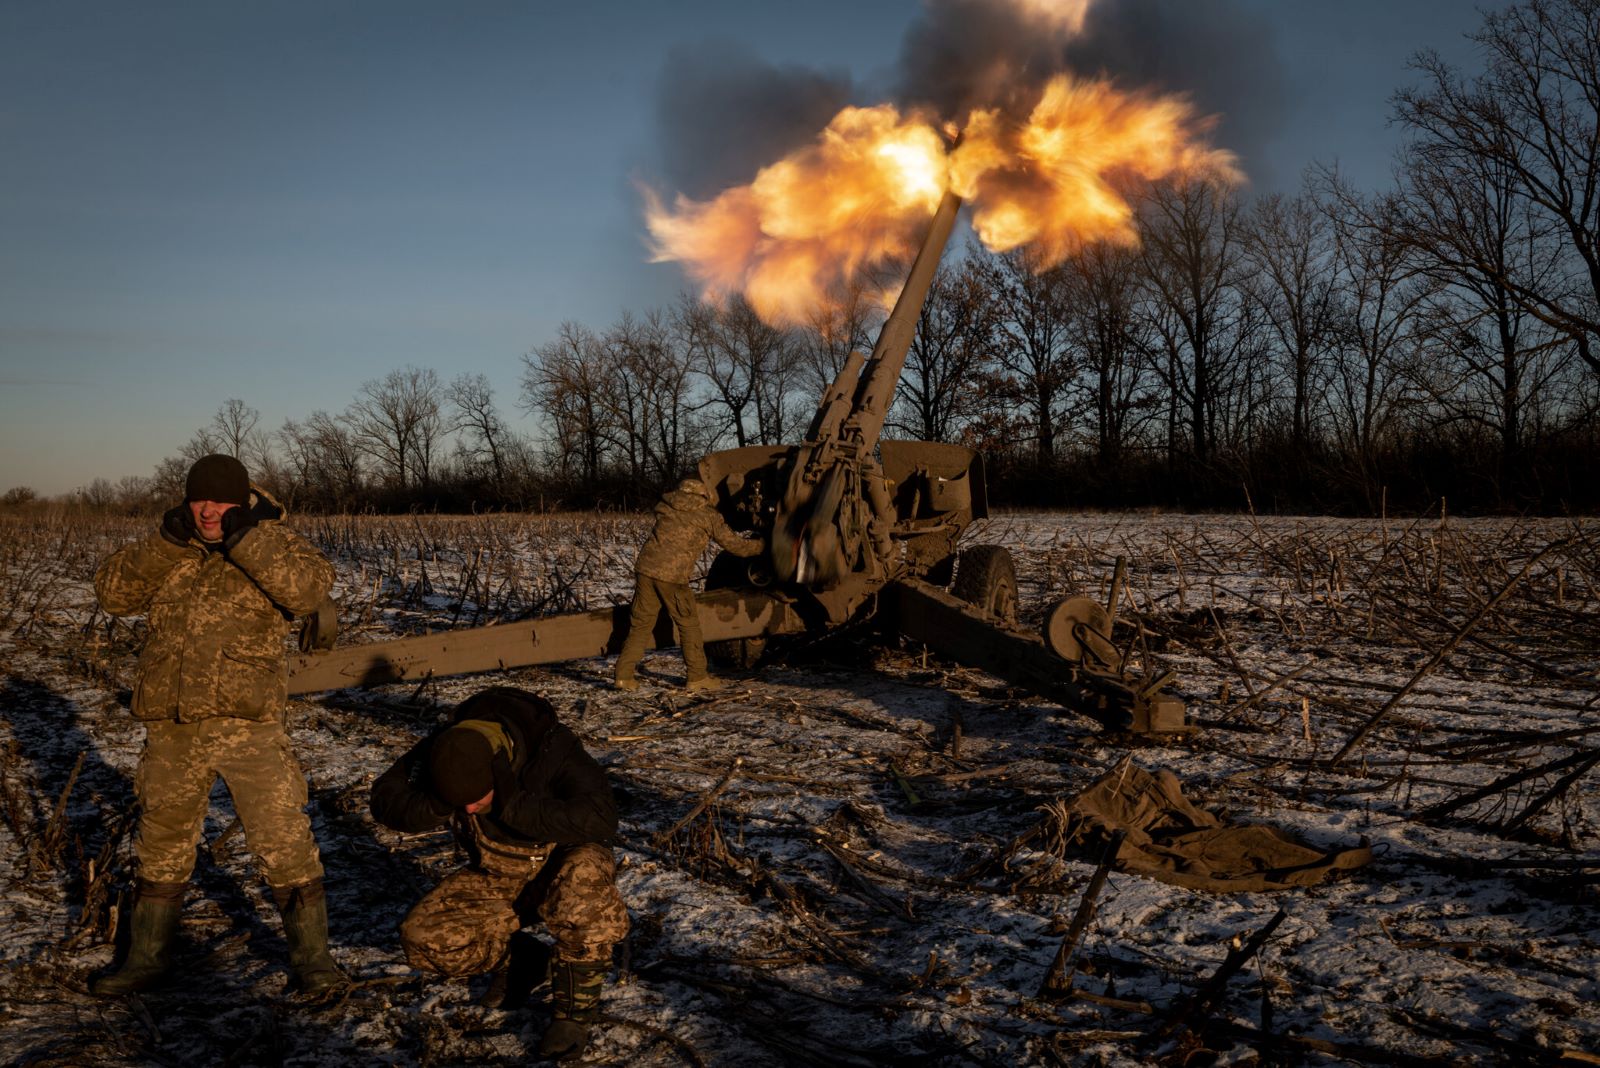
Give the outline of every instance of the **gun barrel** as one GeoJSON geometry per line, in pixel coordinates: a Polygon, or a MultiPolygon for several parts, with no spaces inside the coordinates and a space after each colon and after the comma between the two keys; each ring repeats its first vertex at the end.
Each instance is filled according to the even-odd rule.
{"type": "Polygon", "coordinates": [[[960,209],[961,197],[947,190],[940,202],[904,285],[888,318],[880,331],[871,356],[861,373],[854,397],[852,420],[865,444],[870,445],[877,441],[913,339],[927,294],[960,209]]]}
{"type": "Polygon", "coordinates": [[[810,441],[820,440],[826,434],[831,434],[839,432],[852,412],[853,398],[859,383],[859,374],[867,359],[858,350],[852,350],[832,383],[823,395],[805,437],[810,441]]]}

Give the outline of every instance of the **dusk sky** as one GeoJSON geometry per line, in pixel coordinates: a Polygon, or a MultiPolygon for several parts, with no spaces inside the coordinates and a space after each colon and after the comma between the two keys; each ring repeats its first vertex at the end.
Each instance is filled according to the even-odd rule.
{"type": "MultiPolygon", "coordinates": [[[[0,491],[20,484],[54,496],[103,478],[150,474],[233,396],[260,410],[262,429],[349,405],[362,383],[406,366],[488,375],[503,413],[525,434],[537,426],[518,406],[522,355],[551,339],[564,319],[604,330],[622,314],[668,305],[687,284],[674,264],[649,265],[638,185],[703,197],[743,180],[843,104],[894,100],[924,56],[906,45],[929,16],[921,0],[816,0],[800,5],[728,0],[420,3],[407,0],[275,0],[265,3],[0,0],[0,491]]],[[[1470,69],[1476,57],[1462,37],[1481,23],[1470,0],[1120,0],[1121,19],[1092,60],[1126,83],[1190,92],[1201,109],[1221,116],[1214,141],[1239,153],[1254,190],[1294,192],[1308,164],[1336,160],[1365,189],[1384,185],[1397,134],[1387,127],[1391,94],[1410,81],[1406,58],[1427,47],[1470,69]]]]}

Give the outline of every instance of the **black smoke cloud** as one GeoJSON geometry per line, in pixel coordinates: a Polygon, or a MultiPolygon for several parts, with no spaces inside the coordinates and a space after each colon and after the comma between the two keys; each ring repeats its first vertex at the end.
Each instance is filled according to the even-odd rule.
{"type": "Polygon", "coordinates": [[[1090,8],[1080,35],[1052,37],[1021,13],[1021,7],[991,0],[931,0],[902,43],[895,97],[902,106],[927,106],[942,118],[961,120],[971,108],[999,106],[1014,114],[1025,113],[1046,81],[1060,72],[1110,79],[1121,88],[1187,95],[1201,115],[1218,117],[1214,142],[1241,155],[1249,174],[1263,161],[1263,148],[1283,127],[1292,99],[1270,26],[1239,0],[1098,0],[1090,8]]]}
{"type": "Polygon", "coordinates": [[[747,184],[759,169],[813,140],[839,110],[851,102],[853,83],[848,74],[819,72],[796,66],[776,67],[762,61],[742,45],[725,41],[709,41],[669,52],[660,78],[657,106],[664,177],[671,190],[702,201],[731,186],[747,184]]]}
{"type": "Polygon", "coordinates": [[[1052,76],[1066,69],[1065,37],[1040,33],[1040,23],[1025,17],[1022,6],[997,0],[933,0],[925,5],[925,14],[908,29],[900,49],[894,99],[900,106],[929,108],[941,119],[961,120],[973,108],[998,106],[1010,114],[1026,114],[1039,88],[1052,76]]]}
{"type": "Polygon", "coordinates": [[[1211,141],[1240,155],[1247,176],[1262,184],[1296,176],[1273,174],[1267,147],[1284,128],[1296,100],[1271,26],[1257,12],[1234,0],[1190,0],[1181,4],[1163,0],[1117,0],[1092,7],[1083,37],[1068,46],[1069,69],[1088,75],[1108,74],[1123,88],[1148,87],[1162,92],[1183,93],[1195,103],[1198,113],[1220,119],[1211,141]]]}
{"type": "Polygon", "coordinates": [[[752,179],[760,167],[811,141],[843,105],[891,101],[904,108],[923,108],[943,119],[962,119],[973,106],[1000,107],[1025,115],[1046,80],[1060,72],[1109,77],[1121,88],[1186,94],[1202,115],[1219,117],[1213,141],[1239,154],[1249,175],[1272,178],[1263,149],[1283,127],[1292,99],[1270,27],[1241,0],[1096,0],[1079,36],[1050,35],[1005,0],[928,0],[904,36],[889,90],[872,97],[846,74],[768,65],[737,44],[712,42],[671,53],[660,78],[659,109],[664,178],[671,189],[699,200],[752,179]]]}

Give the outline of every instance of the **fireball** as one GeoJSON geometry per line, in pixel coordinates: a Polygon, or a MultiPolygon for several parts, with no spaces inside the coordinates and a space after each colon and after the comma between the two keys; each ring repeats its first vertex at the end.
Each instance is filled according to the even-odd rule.
{"type": "MultiPolygon", "coordinates": [[[[669,206],[647,189],[646,216],[654,262],[678,261],[709,300],[742,294],[765,321],[778,326],[802,325],[834,304],[832,297],[872,268],[910,255],[944,192],[952,189],[969,205],[973,229],[986,248],[999,253],[1026,247],[1037,270],[1048,270],[1093,242],[1138,243],[1133,197],[1140,185],[1161,180],[1241,180],[1234,155],[1204,143],[1209,126],[1182,96],[1140,93],[1064,73],[1044,81],[1025,114],[1009,115],[999,107],[972,109],[962,121],[946,121],[886,104],[841,110],[811,144],[760,170],[752,181],[701,203],[680,196],[669,206]]],[[[1080,30],[1090,0],[1015,0],[1018,13],[1067,34],[1080,30]]]]}

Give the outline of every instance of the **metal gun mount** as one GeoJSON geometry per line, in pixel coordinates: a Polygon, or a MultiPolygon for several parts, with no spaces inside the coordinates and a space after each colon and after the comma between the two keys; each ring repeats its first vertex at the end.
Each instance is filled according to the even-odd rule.
{"type": "MultiPolygon", "coordinates": [[[[983,670],[1117,730],[1148,733],[1186,730],[1183,702],[1161,692],[1172,676],[1133,680],[1111,635],[1123,578],[1120,560],[1107,606],[1079,597],[1054,605],[1040,635],[1016,627],[1017,587],[1013,558],[1002,545],[956,546],[968,525],[988,515],[982,458],[960,445],[881,438],[882,428],[930,286],[960,209],[960,198],[947,192],[869,358],[853,351],[821,399],[802,444],[748,447],[714,452],[699,461],[699,478],[715,492],[716,507],[735,529],[761,533],[770,551],[748,561],[723,552],[713,560],[698,604],[709,656],[746,667],[762,655],[770,638],[799,633],[820,634],[871,617],[888,632],[921,642],[952,659],[983,670]]],[[[616,653],[626,634],[628,605],[608,609],[304,653],[291,663],[290,694],[553,663],[616,653]]],[[[677,644],[664,615],[652,637],[656,645],[677,644]]]]}

